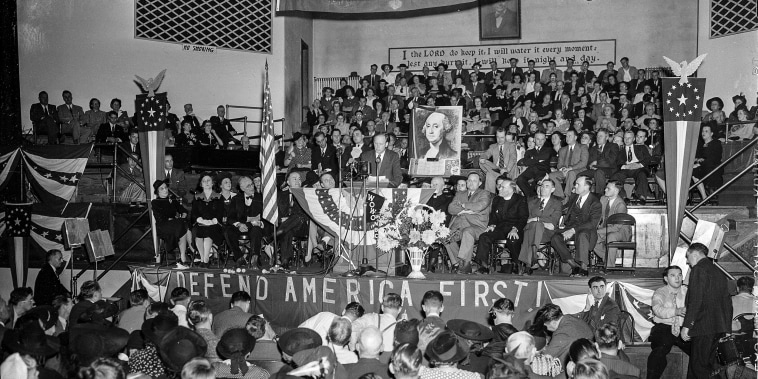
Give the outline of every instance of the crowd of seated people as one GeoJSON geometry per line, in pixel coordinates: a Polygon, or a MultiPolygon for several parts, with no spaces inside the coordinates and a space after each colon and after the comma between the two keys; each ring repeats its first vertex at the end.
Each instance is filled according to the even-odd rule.
{"type": "MultiPolygon", "coordinates": [[[[140,378],[180,378],[184,379],[298,377],[294,370],[316,370],[305,376],[345,379],[378,378],[577,378],[581,379],[640,378],[644,370],[649,378],[661,378],[667,366],[667,357],[674,345],[694,358],[700,352],[687,320],[688,290],[682,286],[682,269],[674,265],[662,271],[664,285],[655,291],[651,300],[654,325],[650,333],[650,353],[644,368],[630,359],[627,346],[636,338],[626,315],[620,310],[601,275],[589,279],[586,303],[579,313],[568,314],[557,304],[547,303],[537,310],[532,320],[514,320],[519,305],[506,297],[495,299],[485,314],[475,320],[446,318],[444,294],[433,289],[423,294],[418,311],[421,317],[408,319],[409,307],[397,293],[383,293],[378,312],[366,312],[359,302],[346,303],[340,315],[328,311],[297,315],[302,324],[291,329],[283,326],[293,324],[292,316],[274,312],[269,319],[254,312],[255,305],[248,291],[233,292],[226,309],[213,313],[206,298],[192,296],[187,288],[175,286],[162,302],[150,297],[146,288],[131,291],[126,310],[105,298],[98,281],[85,281],[74,299],[56,276],[63,266],[61,251],[53,250],[47,254],[48,269],[37,278],[34,289],[22,286],[11,291],[7,301],[0,297],[0,374],[5,378],[89,378],[109,379],[140,378]]],[[[738,320],[724,329],[752,339],[753,322],[744,320],[744,312],[749,313],[755,298],[750,292],[755,281],[751,276],[738,279],[739,293],[732,296],[724,291],[718,301],[733,304],[731,313],[723,316],[738,320]]],[[[691,361],[689,370],[709,366],[691,361]]],[[[693,269],[702,267],[692,261],[693,269]]]]}

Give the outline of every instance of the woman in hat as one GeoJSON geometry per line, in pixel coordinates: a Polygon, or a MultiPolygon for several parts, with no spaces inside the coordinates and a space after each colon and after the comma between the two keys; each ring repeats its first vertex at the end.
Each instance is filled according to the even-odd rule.
{"type": "Polygon", "coordinates": [[[214,191],[214,177],[209,173],[205,173],[200,176],[198,188],[192,207],[191,216],[191,221],[195,223],[192,234],[195,236],[195,243],[200,256],[195,260],[199,260],[199,267],[208,267],[212,248],[214,244],[220,245],[223,240],[222,224],[224,215],[224,205],[222,200],[220,194],[214,191]]]}
{"type": "Polygon", "coordinates": [[[734,110],[730,114],[728,118],[731,121],[738,121],[738,111],[743,108],[748,114],[749,112],[746,103],[747,103],[745,95],[741,93],[732,97],[734,105],[734,110]]]}
{"type": "Polygon", "coordinates": [[[447,71],[448,65],[444,63],[439,63],[437,66],[436,77],[438,81],[438,84],[444,87],[446,91],[450,90],[453,84],[453,80],[451,74],[447,71]]]}
{"type": "Polygon", "coordinates": [[[425,379],[451,378],[464,379],[482,379],[483,375],[477,373],[464,370],[458,368],[458,363],[465,359],[469,353],[469,349],[466,343],[458,338],[454,332],[450,330],[444,330],[426,347],[426,354],[433,368],[426,369],[421,373],[420,378],[425,379]]]}
{"type": "MultiPolygon", "coordinates": [[[[723,110],[724,104],[723,100],[719,97],[713,97],[706,102],[705,105],[710,111],[710,112],[704,114],[702,120],[702,124],[707,124],[714,120],[716,124],[722,124],[726,121],[727,117],[726,113],[723,110]]],[[[726,137],[724,135],[722,138],[720,133],[716,133],[718,139],[722,139],[726,137]]]]}
{"type": "MultiPolygon", "coordinates": [[[[490,367],[492,359],[491,351],[484,346],[493,338],[493,333],[487,326],[471,321],[459,319],[447,321],[447,327],[454,332],[457,336],[465,341],[469,352],[467,359],[460,363],[460,367],[467,371],[479,373],[485,375],[490,367]]],[[[499,357],[501,352],[495,352],[499,357]]]]}
{"type": "Polygon", "coordinates": [[[129,371],[133,373],[137,372],[154,377],[158,377],[162,375],[166,372],[158,350],[164,337],[174,330],[179,328],[177,316],[172,313],[160,314],[153,318],[148,319],[142,324],[141,333],[144,338],[144,348],[138,350],[131,355],[128,363],[129,367],[129,371]]]}
{"type": "Polygon", "coordinates": [[[311,150],[307,145],[307,141],[306,136],[297,132],[293,134],[292,143],[289,148],[284,163],[288,168],[288,172],[296,171],[311,170],[311,150]]]}
{"type": "Polygon", "coordinates": [[[390,64],[383,64],[381,67],[382,72],[380,78],[388,83],[388,85],[394,85],[396,80],[396,75],[398,74],[390,72],[394,69],[394,66],[390,64]]]}
{"type": "Polygon", "coordinates": [[[191,248],[192,234],[190,232],[186,218],[188,214],[187,210],[176,200],[169,197],[169,192],[167,183],[162,180],[157,180],[153,183],[154,193],[157,197],[151,201],[153,215],[155,218],[158,237],[165,243],[166,251],[171,252],[178,245],[180,253],[182,265],[188,265],[189,261],[186,252],[189,243],[191,248]]]}
{"type": "Polygon", "coordinates": [[[6,330],[3,339],[3,346],[8,353],[17,353],[23,358],[27,358],[28,362],[35,361],[39,371],[43,371],[47,360],[52,358],[59,353],[60,345],[59,338],[46,335],[39,323],[34,324],[28,324],[25,328],[10,330],[6,330]]]}
{"type": "Polygon", "coordinates": [[[267,371],[246,361],[246,358],[254,348],[256,340],[243,328],[229,329],[221,338],[217,348],[219,356],[224,360],[213,364],[216,372],[217,377],[230,378],[245,378],[266,379],[270,376],[267,371]]]}
{"type": "Polygon", "coordinates": [[[168,377],[177,377],[182,370],[185,364],[195,358],[205,356],[208,346],[205,340],[200,335],[193,331],[184,327],[177,327],[172,330],[162,337],[158,345],[158,350],[162,361],[166,369],[168,377]]]}

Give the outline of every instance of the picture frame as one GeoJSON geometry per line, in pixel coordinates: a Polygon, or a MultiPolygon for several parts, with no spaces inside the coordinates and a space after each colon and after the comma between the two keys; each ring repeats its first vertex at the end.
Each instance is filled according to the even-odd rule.
{"type": "Polygon", "coordinates": [[[479,0],[479,5],[478,9],[479,15],[479,24],[480,40],[507,39],[521,39],[521,0],[479,0]]]}

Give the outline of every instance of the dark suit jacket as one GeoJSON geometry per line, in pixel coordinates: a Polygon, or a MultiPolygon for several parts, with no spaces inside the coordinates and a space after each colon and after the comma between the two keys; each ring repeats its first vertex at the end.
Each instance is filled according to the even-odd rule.
{"type": "Polygon", "coordinates": [[[238,195],[233,197],[226,216],[228,224],[232,225],[238,222],[245,224],[247,221],[247,217],[253,217],[260,216],[262,212],[262,198],[254,196],[251,200],[251,205],[247,206],[245,203],[245,194],[241,191],[238,195]]]}
{"type": "Polygon", "coordinates": [[[604,324],[610,323],[618,325],[620,310],[618,306],[613,299],[612,299],[606,294],[600,302],[599,306],[593,304],[589,311],[577,313],[576,316],[588,324],[593,331],[596,330],[604,324]]]}
{"type": "Polygon", "coordinates": [[[122,126],[116,125],[112,133],[110,123],[105,123],[99,126],[96,136],[96,141],[100,143],[106,143],[108,138],[118,138],[123,141],[127,141],[127,136],[123,130],[122,126]]]}
{"type": "Polygon", "coordinates": [[[47,108],[48,112],[45,114],[43,105],[39,103],[34,103],[30,108],[30,119],[34,128],[34,130],[38,132],[41,131],[47,132],[47,128],[50,126],[56,127],[58,120],[57,111],[55,106],[47,103],[47,108]]]}
{"type": "Polygon", "coordinates": [[[61,283],[58,276],[50,264],[45,263],[41,269],[35,281],[34,292],[34,300],[37,305],[51,305],[54,298],[58,295],[70,295],[70,293],[61,283]]]}
{"type": "Polygon", "coordinates": [[[454,193],[448,192],[446,191],[439,195],[434,195],[427,201],[427,205],[431,207],[436,210],[444,212],[446,215],[446,224],[449,224],[451,218],[451,214],[449,213],[448,208],[454,197],[454,193]]]}
{"type": "Polygon", "coordinates": [[[564,315],[555,331],[553,332],[551,342],[543,349],[544,354],[559,358],[563,363],[568,354],[569,348],[572,343],[578,339],[585,338],[592,340],[594,335],[592,330],[588,324],[577,317],[572,315],[564,315]]]}
{"type": "Polygon", "coordinates": [[[563,206],[562,201],[558,198],[551,195],[542,211],[540,208],[541,199],[537,197],[530,198],[528,202],[529,218],[539,217],[539,222],[544,222],[553,224],[557,228],[559,224],[563,206]]]}
{"type": "MultiPolygon", "coordinates": [[[[129,142],[128,138],[121,143],[121,147],[127,152],[132,153],[132,149],[130,141],[129,142]]],[[[127,157],[120,149],[117,155],[119,159],[117,163],[122,164],[127,162],[127,157]]],[[[134,153],[137,157],[141,158],[140,144],[138,143],[135,147],[134,153]]]]}
{"type": "MultiPolygon", "coordinates": [[[[352,156],[352,149],[356,146],[354,145],[349,145],[351,146],[346,146],[342,155],[342,162],[343,168],[347,166],[348,162],[348,161],[352,156]]],[[[371,148],[368,144],[364,143],[361,147],[362,152],[361,155],[366,152],[371,150],[371,148]]]]}
{"type": "Polygon", "coordinates": [[[601,71],[598,77],[598,80],[602,81],[604,84],[608,82],[608,77],[613,76],[615,77],[618,74],[617,70],[613,69],[614,70],[608,70],[606,69],[601,71]]]}
{"type": "Polygon", "coordinates": [[[389,377],[388,369],[388,365],[383,363],[379,359],[360,358],[357,363],[344,365],[347,372],[347,379],[357,379],[368,373],[372,373],[382,377],[382,378],[389,377]]]}
{"type": "Polygon", "coordinates": [[[528,208],[526,200],[521,194],[514,193],[510,201],[506,201],[503,197],[497,196],[493,199],[489,217],[489,225],[495,225],[496,230],[509,232],[515,226],[519,233],[522,233],[528,217],[528,208]]]}
{"type": "Polygon", "coordinates": [[[588,69],[586,73],[582,71],[581,70],[577,71],[579,78],[582,83],[589,83],[595,76],[595,75],[594,71],[588,69]]]}
{"type": "Polygon", "coordinates": [[[458,73],[458,69],[453,67],[450,71],[450,73],[454,84],[457,77],[461,77],[462,79],[463,84],[466,84],[470,82],[470,72],[466,69],[461,69],[461,73],[459,75],[458,73]]]}
{"type": "MultiPolygon", "coordinates": [[[[311,150],[312,154],[311,159],[312,169],[317,170],[320,163],[323,170],[330,169],[332,174],[335,175],[339,171],[338,162],[337,152],[336,148],[332,145],[327,145],[324,156],[323,154],[322,156],[321,147],[316,145],[311,150]]],[[[339,179],[336,176],[335,179],[339,179]]]]}
{"type": "Polygon", "coordinates": [[[389,180],[389,186],[392,188],[397,188],[402,181],[402,174],[399,155],[395,152],[390,150],[385,150],[379,169],[378,175],[377,173],[376,162],[376,154],[375,150],[370,150],[364,152],[361,156],[362,160],[367,161],[369,165],[369,175],[384,176],[389,180]]]}
{"type": "Polygon", "coordinates": [[[550,160],[554,153],[554,151],[551,146],[548,146],[548,143],[543,144],[542,149],[538,150],[536,148],[525,151],[525,157],[518,161],[518,166],[535,167],[543,171],[549,171],[550,167],[550,160]]]}
{"type": "Polygon", "coordinates": [[[288,196],[292,193],[288,190],[284,191],[280,191],[277,196],[277,200],[279,213],[280,223],[281,225],[281,219],[285,217],[300,216],[308,217],[303,209],[293,195],[292,198],[292,206],[290,206],[290,196],[288,196]]]}
{"type": "MultiPolygon", "coordinates": [[[[181,196],[187,191],[187,184],[186,182],[185,171],[173,168],[170,172],[170,183],[168,184],[169,188],[181,196]]],[[[165,180],[165,170],[163,170],[164,176],[165,180]]]]}
{"type": "Polygon", "coordinates": [[[577,194],[572,194],[567,203],[568,207],[564,224],[566,229],[573,228],[577,234],[583,232],[593,235],[597,235],[597,228],[602,217],[602,207],[600,202],[596,195],[590,192],[581,208],[576,204],[579,198],[577,194]]]}
{"type": "MultiPolygon", "coordinates": [[[[374,88],[378,87],[379,83],[380,79],[381,81],[381,76],[378,74],[374,75],[372,76],[374,76],[373,87],[374,88]]],[[[372,85],[371,74],[369,74],[363,77],[363,79],[367,80],[369,83],[370,88],[372,85]]]]}
{"type": "Polygon", "coordinates": [[[724,275],[712,262],[709,258],[704,258],[693,267],[690,276],[689,285],[685,302],[687,311],[682,326],[689,328],[689,336],[700,336],[727,332],[731,331],[731,320],[733,312],[733,308],[727,285],[727,279],[724,275]]]}
{"type": "Polygon", "coordinates": [[[541,72],[535,69],[536,70],[531,71],[527,70],[524,70],[524,81],[522,82],[526,83],[529,75],[532,73],[534,73],[536,77],[535,78],[535,82],[540,82],[541,74],[541,72]]]}
{"type": "Polygon", "coordinates": [[[607,142],[603,147],[603,151],[601,152],[598,146],[590,148],[588,164],[597,161],[596,168],[608,169],[614,172],[619,169],[617,157],[618,159],[619,148],[617,144],[611,142],[607,142]]]}
{"type": "Polygon", "coordinates": [[[503,76],[503,71],[498,69],[496,72],[491,71],[486,73],[485,76],[485,84],[489,84],[493,82],[495,78],[495,73],[500,73],[501,75],[501,79],[503,76]]]}
{"type": "Polygon", "coordinates": [[[230,142],[234,140],[233,134],[237,132],[236,131],[231,124],[231,123],[226,117],[222,122],[218,116],[213,116],[209,119],[212,125],[212,129],[217,133],[224,143],[228,145],[230,142]]]}
{"type": "MultiPolygon", "coordinates": [[[[644,165],[643,169],[647,170],[647,166],[652,162],[652,157],[647,147],[643,145],[633,145],[633,151],[640,164],[644,165]]],[[[623,146],[620,151],[619,157],[619,161],[621,165],[626,164],[627,158],[627,147],[623,146]]]]}
{"type": "MultiPolygon", "coordinates": [[[[514,76],[512,67],[508,67],[502,70],[504,72],[503,79],[504,81],[511,82],[514,76]]],[[[523,69],[519,67],[515,67],[515,73],[520,74],[523,76],[523,69]]],[[[521,81],[524,82],[524,80],[521,81]]]]}

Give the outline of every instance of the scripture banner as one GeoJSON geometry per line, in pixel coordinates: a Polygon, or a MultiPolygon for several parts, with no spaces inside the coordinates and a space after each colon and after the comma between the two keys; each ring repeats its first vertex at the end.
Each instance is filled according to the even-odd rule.
{"type": "Polygon", "coordinates": [[[444,46],[436,47],[402,47],[389,49],[389,63],[396,67],[403,63],[407,65],[410,71],[421,71],[424,66],[428,66],[433,71],[438,64],[445,63],[452,69],[456,60],[461,60],[464,68],[470,68],[476,62],[482,62],[484,70],[489,70],[489,61],[496,60],[499,70],[509,66],[509,60],[514,57],[519,61],[518,66],[526,69],[528,60],[533,59],[537,68],[547,68],[550,60],[555,60],[559,69],[565,68],[565,62],[567,58],[573,58],[575,62],[575,69],[579,69],[583,60],[589,61],[590,66],[604,67],[608,61],[616,62],[616,39],[608,40],[597,40],[533,43],[485,45],[444,46]]]}
{"type": "MultiPolygon", "coordinates": [[[[525,280],[520,278],[497,280],[415,280],[395,277],[381,278],[349,278],[291,275],[243,275],[204,271],[200,272],[136,267],[130,267],[133,271],[133,289],[146,288],[155,301],[162,300],[177,286],[187,288],[194,299],[206,298],[214,313],[228,308],[231,296],[234,292],[242,290],[249,292],[253,299],[253,314],[261,313],[279,327],[295,327],[303,321],[321,311],[330,311],[339,315],[346,304],[352,301],[360,302],[367,312],[379,312],[381,300],[385,293],[398,293],[403,299],[403,309],[410,318],[420,318],[421,301],[425,292],[431,290],[439,290],[445,297],[443,318],[447,320],[461,318],[486,324],[489,309],[496,300],[502,297],[510,298],[515,304],[514,325],[521,329],[528,320],[532,320],[537,310],[548,302],[558,304],[567,315],[580,312],[586,304],[588,293],[586,280],[525,280]]],[[[622,282],[609,282],[607,290],[612,297],[616,284],[620,285],[628,299],[623,300],[636,304],[650,304],[653,290],[663,285],[659,278],[651,279],[632,279],[622,282]]],[[[634,313],[636,327],[641,325],[643,329],[637,331],[643,338],[649,336],[649,316],[637,307],[634,313]]]]}

